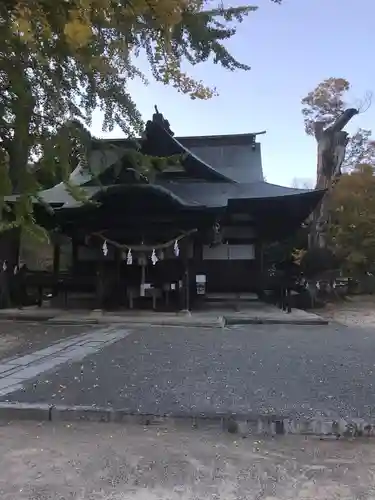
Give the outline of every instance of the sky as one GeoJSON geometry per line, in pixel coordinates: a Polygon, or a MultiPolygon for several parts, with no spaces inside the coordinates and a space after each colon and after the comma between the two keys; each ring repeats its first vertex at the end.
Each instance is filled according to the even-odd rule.
{"type": "MultiPolygon", "coordinates": [[[[266,130],[266,134],[259,138],[262,145],[263,170],[267,181],[286,186],[292,185],[295,178],[313,183],[316,170],[316,145],[314,139],[305,135],[301,110],[301,99],[321,81],[329,77],[342,77],[349,80],[352,87],[349,97],[349,104],[356,106],[368,91],[374,91],[374,101],[370,109],[354,118],[346,130],[354,132],[357,127],[375,129],[375,66],[373,59],[375,44],[375,0],[284,0],[281,6],[273,4],[270,0],[254,0],[254,4],[260,7],[239,26],[237,34],[227,45],[233,55],[242,62],[251,65],[251,71],[230,72],[210,62],[192,68],[190,74],[217,88],[219,96],[207,101],[193,101],[171,88],[155,83],[145,86],[136,81],[128,87],[145,120],[151,118],[155,104],[169,121],[173,130],[177,136],[247,133],[266,130]]],[[[116,129],[108,134],[101,133],[101,114],[95,113],[92,130],[97,137],[123,137],[122,130],[116,129]]],[[[225,0],[224,6],[239,5],[238,0],[225,0]]]]}

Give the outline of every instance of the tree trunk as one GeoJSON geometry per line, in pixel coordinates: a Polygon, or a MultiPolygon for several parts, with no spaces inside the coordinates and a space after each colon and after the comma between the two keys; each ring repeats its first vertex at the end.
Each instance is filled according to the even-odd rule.
{"type": "MultiPolygon", "coordinates": [[[[11,140],[7,142],[6,147],[9,159],[9,176],[14,194],[24,192],[27,187],[25,182],[31,144],[29,130],[35,103],[31,88],[27,77],[24,72],[24,68],[20,59],[14,66],[13,71],[13,77],[18,84],[15,98],[12,105],[12,111],[14,115],[14,121],[12,125],[13,132],[13,136],[11,140]]],[[[0,307],[7,307],[12,304],[20,302],[13,292],[17,288],[13,285],[15,273],[14,274],[15,267],[19,265],[19,260],[21,237],[21,230],[19,227],[0,233],[0,270],[6,267],[8,269],[3,273],[0,285],[0,294],[2,298],[0,302],[0,307]]]]}
{"type": "Polygon", "coordinates": [[[316,208],[312,215],[311,220],[309,239],[309,247],[312,248],[316,247],[325,248],[327,244],[326,232],[328,223],[330,195],[334,186],[338,180],[341,174],[341,166],[344,160],[346,147],[348,142],[348,133],[342,130],[354,116],[358,114],[358,110],[351,108],[343,112],[341,116],[330,126],[325,129],[323,124],[319,122],[315,124],[315,136],[317,143],[317,174],[316,189],[325,190],[326,192],[321,202],[316,208]]]}
{"type": "Polygon", "coordinates": [[[18,267],[20,243],[20,232],[18,228],[17,228],[0,233],[0,271],[1,275],[0,286],[0,308],[9,307],[13,304],[19,304],[19,299],[16,288],[14,287],[12,282],[16,272],[18,271],[18,267]]]}

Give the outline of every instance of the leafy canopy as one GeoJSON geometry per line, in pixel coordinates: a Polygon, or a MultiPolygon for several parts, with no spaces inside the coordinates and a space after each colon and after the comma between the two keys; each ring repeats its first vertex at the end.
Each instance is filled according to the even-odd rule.
{"type": "Polygon", "coordinates": [[[344,174],[332,193],[330,201],[330,225],[329,229],[330,245],[335,252],[345,263],[347,270],[352,272],[361,271],[374,271],[375,253],[375,177],[373,167],[368,165],[359,165],[349,174],[344,174]]]}
{"type": "MultiPolygon", "coordinates": [[[[310,92],[303,98],[301,102],[303,106],[302,113],[304,118],[305,130],[308,135],[314,135],[314,122],[322,122],[326,127],[330,125],[350,106],[347,100],[347,95],[351,88],[350,82],[343,78],[335,78],[331,77],[319,83],[315,89],[310,92]]],[[[344,171],[349,171],[356,168],[357,165],[366,164],[375,164],[375,142],[371,137],[372,131],[359,128],[356,133],[351,136],[347,147],[345,159],[342,167],[344,171]]]]}
{"type": "Polygon", "coordinates": [[[118,124],[126,135],[139,134],[144,130],[141,116],[128,89],[129,80],[137,79],[146,84],[145,76],[137,65],[137,58],[142,53],[146,54],[151,72],[156,81],[172,86],[193,99],[209,99],[217,91],[194,79],[181,68],[185,61],[193,65],[212,60],[230,71],[250,69],[228,52],[224,43],[235,35],[237,25],[257,7],[249,6],[210,8],[210,4],[203,0],[3,0],[0,4],[0,197],[13,192],[23,193],[16,211],[15,226],[34,223],[30,196],[40,187],[34,170],[37,162],[39,172],[45,169],[50,173],[57,169],[66,183],[75,159],[84,154],[89,137],[86,127],[90,127],[93,111],[98,108],[104,112],[103,130],[111,130],[118,124]]]}

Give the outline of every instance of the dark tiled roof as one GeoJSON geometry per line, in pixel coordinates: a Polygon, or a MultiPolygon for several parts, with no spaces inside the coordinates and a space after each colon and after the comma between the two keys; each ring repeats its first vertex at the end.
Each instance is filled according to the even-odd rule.
{"type": "MultiPolygon", "coordinates": [[[[264,182],[241,184],[211,182],[213,183],[193,182],[161,182],[157,184],[127,185],[106,186],[102,188],[95,186],[83,187],[82,189],[89,199],[99,199],[104,200],[114,192],[124,192],[131,190],[145,191],[149,190],[157,193],[161,196],[172,199],[174,203],[186,208],[227,208],[229,200],[238,200],[273,199],[299,196],[314,193],[314,191],[289,188],[275,185],[264,182]]],[[[63,184],[59,184],[53,188],[41,192],[41,196],[45,202],[53,204],[58,208],[75,208],[81,206],[82,202],[77,201],[72,197],[63,184]]]]}
{"type": "Polygon", "coordinates": [[[184,137],[178,139],[181,144],[197,157],[213,168],[219,173],[236,182],[244,183],[251,182],[259,182],[264,180],[263,174],[261,154],[261,144],[256,142],[256,134],[244,134],[238,135],[191,137],[184,137]]]}
{"type": "MultiPolygon", "coordinates": [[[[186,173],[184,180],[158,180],[153,184],[116,184],[116,178],[113,172],[117,161],[127,153],[121,148],[98,150],[93,151],[90,164],[91,170],[98,174],[104,187],[95,186],[90,173],[78,168],[71,174],[70,182],[81,187],[89,199],[99,199],[104,201],[112,193],[123,193],[131,191],[137,195],[149,191],[158,196],[170,199],[175,205],[187,208],[201,208],[224,209],[235,200],[252,200],[273,199],[307,196],[307,202],[311,199],[312,191],[284,187],[264,182],[262,173],[260,149],[255,142],[255,134],[247,134],[228,136],[189,138],[176,139],[165,129],[156,123],[150,122],[149,131],[152,144],[157,148],[161,145],[162,156],[183,153],[184,157],[183,163],[186,173]],[[201,152],[203,159],[193,152],[201,152]],[[234,150],[224,150],[233,146],[234,150]],[[242,151],[247,152],[244,158],[242,151]],[[193,181],[195,177],[201,181],[193,181]]],[[[39,193],[43,201],[52,205],[57,209],[76,208],[83,204],[71,196],[64,184],[60,183],[52,188],[39,193]]],[[[322,195],[317,194],[317,199],[322,195]]],[[[9,197],[9,201],[15,197],[9,197]]]]}
{"type": "Polygon", "coordinates": [[[261,199],[300,195],[310,192],[309,190],[302,190],[284,187],[272,184],[263,181],[261,182],[241,184],[237,183],[209,183],[195,182],[189,183],[167,182],[161,184],[175,195],[184,200],[186,204],[206,206],[212,208],[217,208],[226,207],[229,199],[261,199]]]}

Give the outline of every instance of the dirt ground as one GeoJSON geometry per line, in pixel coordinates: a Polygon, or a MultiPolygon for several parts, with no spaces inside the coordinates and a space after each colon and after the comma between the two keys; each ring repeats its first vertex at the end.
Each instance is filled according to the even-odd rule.
{"type": "Polygon", "coordinates": [[[347,500],[357,498],[368,500],[375,498],[375,449],[371,441],[321,441],[317,438],[291,437],[260,439],[252,438],[237,440],[234,435],[205,430],[178,429],[84,423],[59,425],[28,423],[3,424],[0,428],[0,493],[2,500],[55,500],[59,499],[92,500],[124,500],[136,498],[140,500],[198,500],[202,499],[229,500],[329,500],[334,499],[347,500]]]}
{"type": "Polygon", "coordinates": [[[343,302],[336,304],[328,304],[325,309],[317,312],[319,315],[331,320],[338,322],[347,326],[365,327],[375,327],[375,296],[364,296],[355,296],[349,297],[343,302]]]}
{"type": "Polygon", "coordinates": [[[73,326],[49,325],[43,322],[35,323],[16,321],[0,321],[0,359],[27,354],[43,348],[66,338],[88,331],[92,327],[87,325],[79,326],[73,326]]]}

